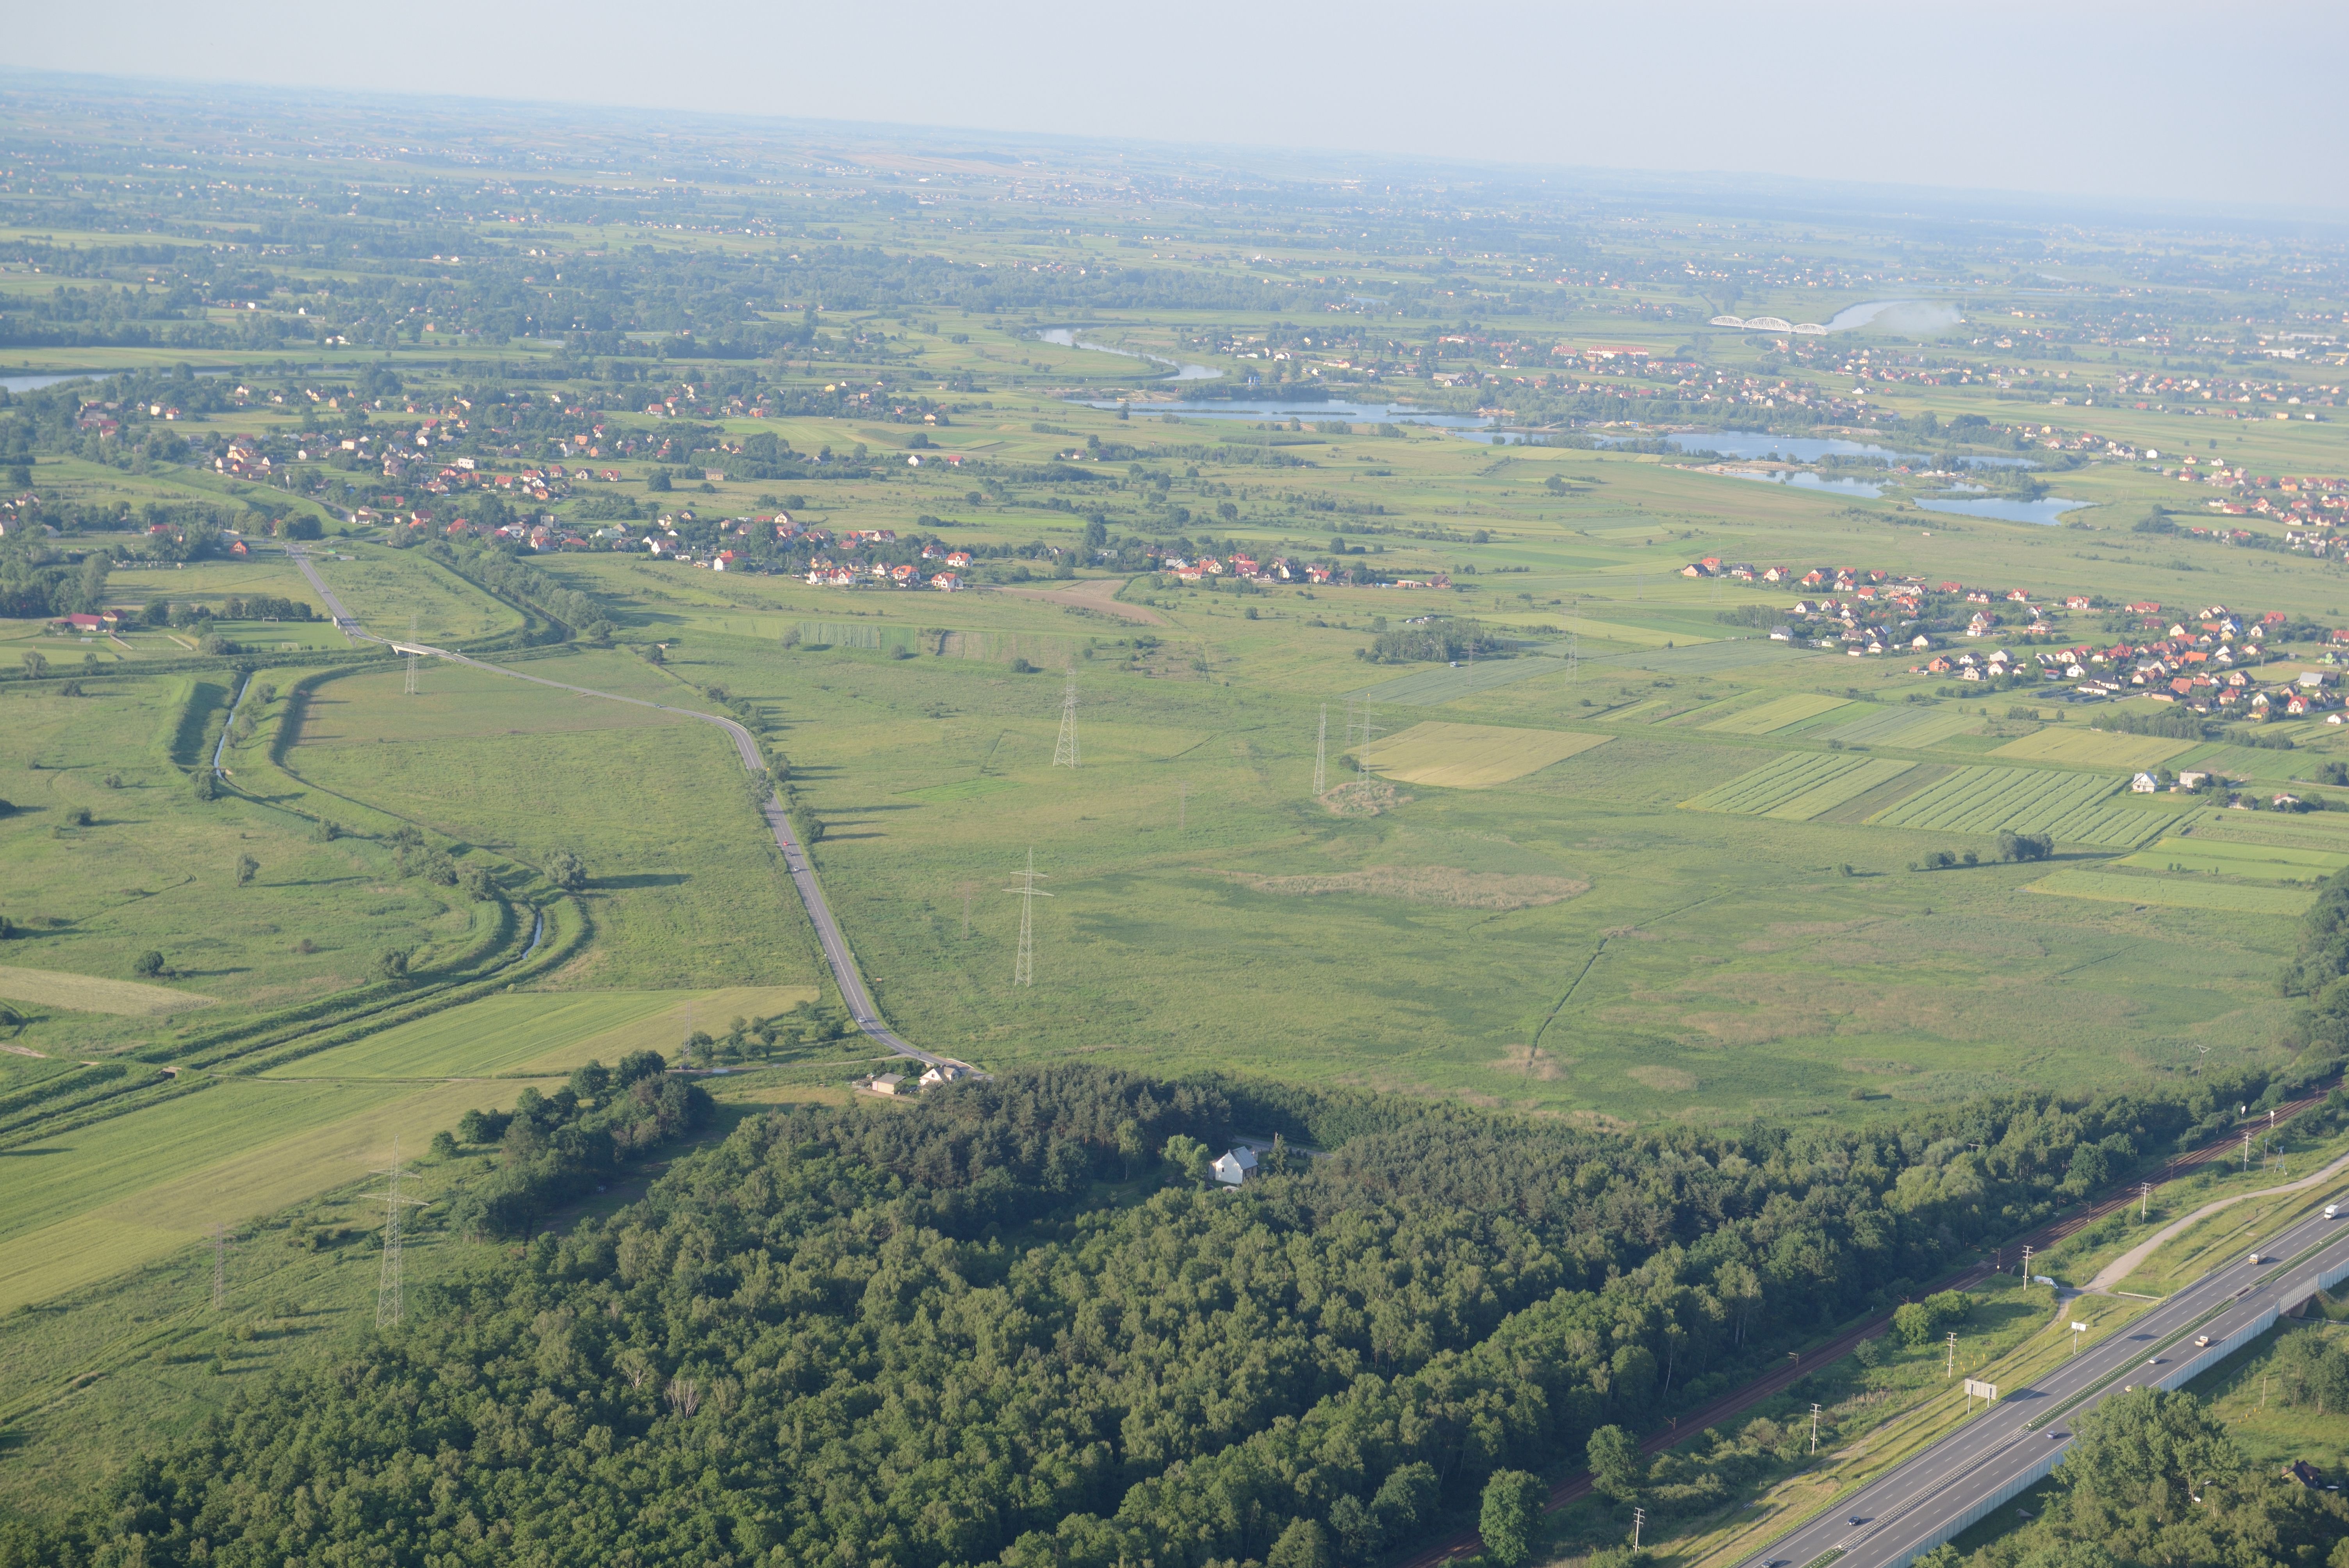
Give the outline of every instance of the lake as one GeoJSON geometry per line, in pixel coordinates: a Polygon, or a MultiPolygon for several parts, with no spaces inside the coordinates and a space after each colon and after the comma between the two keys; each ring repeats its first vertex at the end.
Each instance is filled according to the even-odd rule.
{"type": "Polygon", "coordinates": [[[2095,504],[2053,497],[2033,501],[1997,499],[1966,500],[1927,499],[1916,502],[1921,509],[1937,512],[2044,525],[2059,524],[2064,512],[2095,504]]]}
{"type": "Polygon", "coordinates": [[[1062,346],[1079,347],[1092,351],[1135,358],[1174,367],[1174,373],[1169,379],[1179,382],[1220,378],[1222,372],[1213,367],[1194,364],[1184,364],[1143,352],[1126,350],[1077,338],[1073,328],[1043,329],[1040,334],[1042,340],[1062,346]]]}
{"type": "Polygon", "coordinates": [[[97,372],[73,372],[69,373],[28,374],[0,377],[0,388],[11,393],[33,390],[66,382],[91,378],[97,372]]]}
{"type": "MultiPolygon", "coordinates": [[[[1482,429],[1490,422],[1478,417],[1440,413],[1397,403],[1367,404],[1335,398],[1310,402],[1260,398],[1236,398],[1227,400],[1129,403],[1137,417],[1170,412],[1211,418],[1299,420],[1309,424],[1317,420],[1342,420],[1351,423],[1402,423],[1455,429],[1482,429]]],[[[1114,400],[1091,400],[1087,406],[1112,410],[1120,405],[1114,400]]]]}
{"type": "MultiPolygon", "coordinates": [[[[1890,462],[1921,462],[1934,460],[1930,454],[1898,451],[1879,445],[1846,438],[1780,436],[1765,432],[1733,431],[1664,433],[1659,438],[1684,452],[1712,451],[1726,457],[1750,459],[1775,457],[1785,461],[1816,462],[1829,457],[1866,457],[1890,462]]],[[[1964,456],[1955,459],[1966,466],[2002,467],[2034,467],[2029,458],[1964,456]]],[[[1599,442],[1609,445],[1654,438],[1640,436],[1598,437],[1599,442]]]]}
{"type": "Polygon", "coordinates": [[[1729,470],[1731,476],[1755,481],[1775,483],[1787,487],[1837,495],[1873,499],[1881,496],[1883,488],[1880,484],[1857,479],[1826,479],[1808,471],[1793,471],[1773,475],[1761,473],[1729,470]]]}

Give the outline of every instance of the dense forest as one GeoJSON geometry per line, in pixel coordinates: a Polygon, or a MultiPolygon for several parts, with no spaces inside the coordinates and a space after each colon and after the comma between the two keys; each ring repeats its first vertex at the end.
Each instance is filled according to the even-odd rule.
{"type": "MultiPolygon", "coordinates": [[[[1102,1069],[1060,1067],[947,1088],[903,1109],[799,1109],[761,1115],[676,1167],[636,1205],[521,1249],[479,1246],[453,1278],[419,1292],[410,1320],[342,1365],[282,1377],[119,1479],[69,1529],[0,1534],[0,1563],[608,1563],[1112,1564],[1371,1560],[1470,1512],[1495,1470],[1576,1469],[1600,1428],[1649,1429],[1782,1357],[1784,1342],[1909,1295],[1983,1243],[2077,1198],[2278,1084],[2230,1080],[2078,1104],[2031,1094],[1930,1109],[1896,1127],[1599,1135],[1404,1101],[1225,1080],[1169,1084],[1102,1069]],[[1242,1130],[1323,1146],[1309,1162],[1283,1149],[1239,1191],[1201,1184],[1198,1158],[1242,1130]]],[[[468,1224],[497,1229],[497,1203],[585,1135],[666,1136],[696,1114],[610,1078],[497,1129],[475,1118],[465,1138],[504,1137],[507,1165],[453,1205],[468,1224]]]]}

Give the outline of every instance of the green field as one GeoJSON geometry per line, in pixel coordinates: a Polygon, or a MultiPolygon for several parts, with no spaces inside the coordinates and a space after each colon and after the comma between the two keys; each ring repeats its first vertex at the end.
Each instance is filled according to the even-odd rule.
{"type": "Polygon", "coordinates": [[[2289,916],[2303,912],[2314,899],[2313,892],[2158,876],[2133,876],[2067,869],[2031,885],[2031,891],[2075,898],[2203,910],[2289,916]]]}
{"type": "Polygon", "coordinates": [[[2261,845],[2209,839],[2199,833],[2191,839],[2168,838],[2115,863],[2135,869],[2180,872],[2209,872],[2261,881],[2290,881],[2313,882],[2349,866],[2349,849],[2333,851],[2261,845]]]}
{"type": "Polygon", "coordinates": [[[2067,727],[2057,725],[1996,748],[1989,755],[2015,761],[2052,763],[2085,768],[2149,769],[2195,748],[2196,742],[2067,727]]]}
{"type": "Polygon", "coordinates": [[[2002,830],[2050,833],[2061,841],[2099,845],[2135,845],[2159,833],[2170,820],[2163,815],[2130,808],[2115,798],[2126,781],[2115,779],[2017,768],[1966,768],[1869,820],[1883,826],[1986,835],[2002,830]]]}
{"type": "Polygon", "coordinates": [[[1886,745],[1921,748],[1980,727],[1982,718],[1951,707],[1906,706],[1878,710],[1861,717],[1814,731],[1811,738],[1850,745],[1886,745]]]}
{"type": "Polygon", "coordinates": [[[1848,705],[1848,699],[1807,693],[1795,693],[1774,698],[1741,712],[1708,722],[1702,727],[1729,734],[1761,736],[1781,730],[1848,705]]]}
{"type": "Polygon", "coordinates": [[[1780,758],[1687,803],[1692,809],[1798,820],[1810,820],[1899,778],[1913,766],[1908,762],[1831,754],[1796,754],[1780,758]]]}

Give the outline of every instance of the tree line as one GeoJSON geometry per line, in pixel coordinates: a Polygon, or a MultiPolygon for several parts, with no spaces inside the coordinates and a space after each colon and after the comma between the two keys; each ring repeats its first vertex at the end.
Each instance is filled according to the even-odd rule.
{"type": "MultiPolygon", "coordinates": [[[[1603,1428],[1644,1430],[1779,1360],[1785,1346],[1866,1307],[1894,1304],[1978,1247],[2081,1197],[2271,1086],[2261,1077],[2182,1080],[2137,1096],[2014,1095],[1933,1109],[1880,1128],[1673,1129],[1622,1139],[1393,1099],[1220,1079],[1178,1083],[1066,1066],[940,1089],[888,1117],[813,1106],[760,1115],[674,1168],[639,1203],[511,1253],[487,1248],[349,1363],[284,1374],[115,1480],[28,1559],[69,1564],[131,1550],[151,1563],[357,1560],[1068,1565],[1373,1560],[1511,1492],[1506,1473],[1570,1468],[1603,1428]],[[1180,1140],[1220,1149],[1240,1130],[1312,1137],[1331,1152],[1226,1191],[1202,1186],[1180,1140]]],[[[657,1136],[676,1078],[579,1084],[450,1136],[498,1139],[506,1163],[461,1206],[483,1234],[528,1222],[497,1204],[548,1171],[583,1181],[648,1117],[657,1136]]]]}

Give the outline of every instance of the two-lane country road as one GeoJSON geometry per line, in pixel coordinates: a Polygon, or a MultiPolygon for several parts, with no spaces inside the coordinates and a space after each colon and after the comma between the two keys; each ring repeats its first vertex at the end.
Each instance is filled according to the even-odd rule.
{"type": "MultiPolygon", "coordinates": [[[[970,1068],[967,1062],[921,1050],[898,1036],[879,1017],[845,939],[824,898],[812,865],[792,831],[779,792],[771,792],[761,810],[811,921],[843,999],[859,1029],[896,1054],[933,1066],[970,1068]]],[[[729,735],[746,770],[757,774],[766,767],[756,741],[747,728],[731,717],[599,690],[525,673],[419,643],[384,638],[366,632],[327,586],[306,552],[289,552],[345,634],[354,640],[377,643],[398,652],[428,656],[583,696],[672,713],[715,726],[729,735]]]]}

